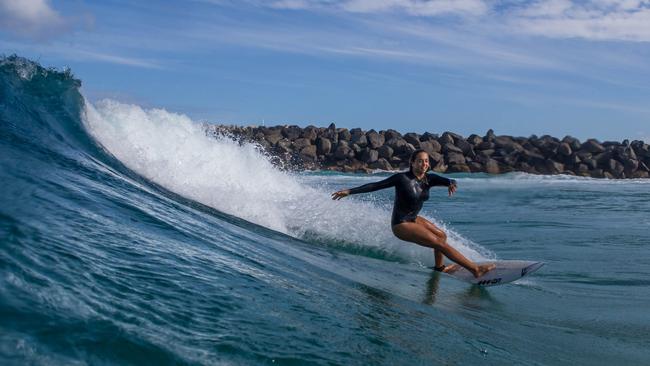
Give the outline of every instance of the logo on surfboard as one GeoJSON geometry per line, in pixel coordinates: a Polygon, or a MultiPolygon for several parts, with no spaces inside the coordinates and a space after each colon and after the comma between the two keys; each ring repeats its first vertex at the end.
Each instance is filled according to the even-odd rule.
{"type": "Polygon", "coordinates": [[[478,282],[477,285],[481,286],[488,285],[493,285],[497,284],[501,282],[502,278],[496,278],[492,279],[484,280],[478,282]]]}

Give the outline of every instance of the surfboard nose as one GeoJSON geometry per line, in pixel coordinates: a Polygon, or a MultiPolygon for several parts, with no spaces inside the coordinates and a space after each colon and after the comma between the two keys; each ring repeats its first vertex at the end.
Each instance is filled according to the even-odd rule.
{"type": "Polygon", "coordinates": [[[544,263],[546,262],[536,262],[532,264],[521,269],[521,277],[523,277],[538,270],[539,269],[546,264],[544,263]]]}

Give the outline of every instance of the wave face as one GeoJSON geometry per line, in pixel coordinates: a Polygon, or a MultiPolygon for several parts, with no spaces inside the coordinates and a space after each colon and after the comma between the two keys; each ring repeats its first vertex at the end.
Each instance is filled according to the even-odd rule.
{"type": "Polygon", "coordinates": [[[202,125],[182,115],[106,100],[91,105],[79,92],[80,83],[69,72],[44,68],[33,62],[14,56],[0,59],[0,241],[0,360],[2,364],[402,364],[477,363],[500,364],[543,363],[641,363],[650,356],[643,342],[649,321],[645,307],[650,298],[646,276],[650,266],[646,260],[650,211],[646,181],[612,182],[561,177],[458,175],[462,190],[451,200],[440,190],[424,207],[423,214],[449,232],[451,244],[475,260],[495,258],[544,260],[550,264],[527,282],[484,291],[438,275],[426,267],[433,264],[431,250],[395,240],[389,227],[392,192],[382,191],[333,203],[328,194],[337,189],[362,184],[382,177],[323,173],[293,174],[276,169],[256,146],[206,136],[202,125]],[[625,315],[604,314],[602,309],[625,309],[625,315]],[[587,346],[599,346],[588,354],[580,350],[587,346]]]}

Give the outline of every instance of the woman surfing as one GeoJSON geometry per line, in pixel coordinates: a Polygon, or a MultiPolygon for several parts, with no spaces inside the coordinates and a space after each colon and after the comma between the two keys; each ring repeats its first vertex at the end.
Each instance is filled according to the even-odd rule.
{"type": "Polygon", "coordinates": [[[429,154],[425,151],[420,149],[413,152],[410,158],[410,171],[395,174],[381,181],[339,191],[332,194],[332,199],[338,200],[352,194],[367,193],[395,186],[395,198],[391,222],[393,234],[399,239],[434,249],[435,263],[434,270],[444,272],[452,272],[458,269],[456,265],[444,266],[444,256],[471,272],[476,279],[494,268],[494,264],[479,265],[471,261],[454,248],[448,244],[446,234],[432,223],[418,215],[425,201],[429,199],[429,188],[435,186],[447,186],[449,196],[453,195],[458,187],[455,180],[442,177],[432,173],[426,173],[429,169],[429,154]]]}

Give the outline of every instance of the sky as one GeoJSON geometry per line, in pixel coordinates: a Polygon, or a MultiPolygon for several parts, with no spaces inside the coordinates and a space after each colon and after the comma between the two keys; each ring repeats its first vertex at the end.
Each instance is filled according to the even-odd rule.
{"type": "Polygon", "coordinates": [[[223,0],[164,1],[76,0],[0,0],[0,54],[15,54],[33,59],[48,67],[69,67],[82,82],[82,93],[92,102],[105,98],[185,114],[198,121],[244,125],[309,125],[384,130],[392,128],[401,132],[455,132],[467,137],[473,133],[484,135],[489,128],[497,134],[518,136],[545,135],[620,141],[624,139],[650,141],[650,1],[490,0],[223,0]]]}

